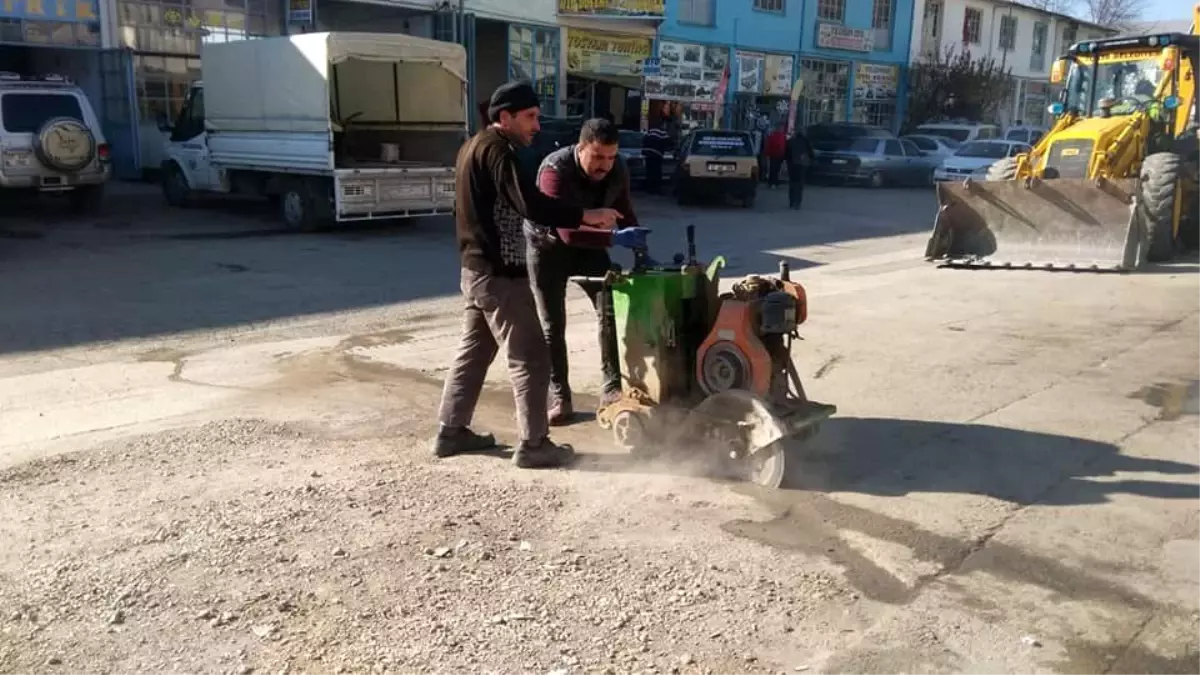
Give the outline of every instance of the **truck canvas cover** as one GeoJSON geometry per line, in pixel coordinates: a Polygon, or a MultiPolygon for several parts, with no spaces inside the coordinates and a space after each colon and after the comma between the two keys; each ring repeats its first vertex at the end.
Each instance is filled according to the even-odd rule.
{"type": "Polygon", "coordinates": [[[466,124],[466,52],[460,45],[399,34],[328,32],[203,45],[202,76],[205,88],[205,120],[210,131],[327,133],[341,119],[357,112],[356,121],[361,123],[440,124],[466,124]]]}

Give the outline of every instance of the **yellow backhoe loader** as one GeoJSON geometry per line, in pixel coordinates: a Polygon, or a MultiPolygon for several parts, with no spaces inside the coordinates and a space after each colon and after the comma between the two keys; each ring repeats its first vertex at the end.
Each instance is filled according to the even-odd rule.
{"type": "Polygon", "coordinates": [[[1195,5],[1190,32],[1112,38],[1076,43],[1052,65],[1051,83],[1065,83],[1060,99],[1049,106],[1056,123],[1029,153],[1001,160],[988,169],[986,180],[937,183],[939,209],[925,257],[946,267],[990,267],[1128,271],[1142,267],[1147,261],[1169,261],[1180,247],[1195,246],[1198,233],[1198,168],[1200,115],[1196,100],[1197,65],[1200,60],[1200,4],[1195,5]]]}

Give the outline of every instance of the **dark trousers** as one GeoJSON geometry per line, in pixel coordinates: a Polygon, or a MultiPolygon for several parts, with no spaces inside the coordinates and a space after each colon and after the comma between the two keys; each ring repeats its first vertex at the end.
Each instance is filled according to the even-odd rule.
{"type": "MultiPolygon", "coordinates": [[[[566,324],[566,294],[570,276],[603,276],[611,266],[606,251],[586,249],[575,249],[559,244],[540,250],[531,248],[528,253],[531,281],[550,361],[549,392],[551,397],[570,403],[572,395],[569,379],[568,352],[565,336],[566,324]]],[[[620,392],[621,388],[618,353],[614,350],[615,337],[608,334],[598,315],[601,364],[604,379],[603,388],[604,393],[620,392]]],[[[579,284],[591,301],[594,308],[599,309],[600,282],[579,284]]]]}
{"type": "Polygon", "coordinates": [[[805,176],[805,169],[802,165],[794,164],[789,164],[789,183],[788,187],[790,208],[795,209],[800,208],[802,202],[803,196],[805,176]]]}
{"type": "Polygon", "coordinates": [[[463,268],[460,287],[466,302],[462,334],[455,359],[445,380],[439,415],[440,424],[449,427],[466,427],[470,425],[489,368],[503,343],[515,402],[520,440],[536,442],[548,435],[548,405],[549,361],[533,295],[528,279],[498,277],[479,273],[463,268]]]}
{"type": "Polygon", "coordinates": [[[659,193],[661,189],[663,160],[662,156],[645,155],[645,187],[647,192],[653,194],[659,193]]]}
{"type": "Polygon", "coordinates": [[[768,180],[770,186],[774,187],[779,185],[779,177],[783,162],[783,158],[768,158],[769,163],[768,180]]]}

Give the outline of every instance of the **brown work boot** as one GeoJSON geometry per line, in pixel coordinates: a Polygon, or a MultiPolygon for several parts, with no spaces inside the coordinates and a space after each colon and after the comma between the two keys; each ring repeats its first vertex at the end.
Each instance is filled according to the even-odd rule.
{"type": "Polygon", "coordinates": [[[435,456],[442,458],[462,453],[477,452],[496,447],[496,439],[491,433],[479,434],[465,427],[451,428],[442,427],[433,442],[433,449],[435,456]]]}
{"type": "Polygon", "coordinates": [[[566,466],[574,460],[574,450],[570,445],[553,443],[548,436],[538,441],[522,441],[513,455],[513,461],[516,466],[523,469],[552,468],[566,466]]]}
{"type": "Polygon", "coordinates": [[[564,426],[570,424],[573,420],[574,413],[572,404],[570,399],[559,397],[553,397],[548,410],[548,421],[551,426],[564,426]]]}

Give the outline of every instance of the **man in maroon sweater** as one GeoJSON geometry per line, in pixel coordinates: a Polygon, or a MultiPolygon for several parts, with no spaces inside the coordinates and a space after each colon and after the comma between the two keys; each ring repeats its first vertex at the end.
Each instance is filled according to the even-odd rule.
{"type": "MultiPolygon", "coordinates": [[[[566,311],[565,300],[568,281],[571,276],[604,276],[612,264],[606,249],[613,245],[629,247],[645,246],[645,230],[638,227],[631,200],[629,174],[618,153],[619,129],[610,121],[597,117],[583,123],[578,143],[555,151],[544,159],[539,169],[537,183],[542,193],[580,208],[613,208],[620,214],[622,229],[615,232],[585,225],[577,227],[546,227],[534,218],[526,220],[525,227],[529,241],[528,264],[543,330],[550,353],[550,383],[549,420],[551,425],[567,424],[573,416],[572,394],[569,382],[567,348],[565,336],[566,311]]],[[[615,400],[622,393],[618,357],[611,346],[615,336],[608,336],[600,321],[600,344],[604,379],[602,406],[615,400]]],[[[596,282],[580,285],[596,307],[600,286],[596,282]]]]}
{"type": "Polygon", "coordinates": [[[502,345],[505,351],[516,405],[520,442],[512,458],[518,467],[529,468],[560,466],[573,458],[572,448],[549,440],[547,399],[549,380],[548,356],[528,278],[523,218],[531,218],[560,227],[576,227],[582,223],[602,228],[612,228],[620,214],[613,209],[587,209],[543,195],[520,171],[516,148],[528,145],[539,128],[539,100],[528,83],[509,83],[498,88],[491,98],[488,112],[491,123],[461,147],[456,163],[455,220],[461,267],[460,288],[465,300],[463,332],[455,359],[446,378],[439,414],[440,429],[432,447],[438,457],[486,449],[497,444],[493,434],[478,434],[469,428],[488,369],[502,345]]]}

